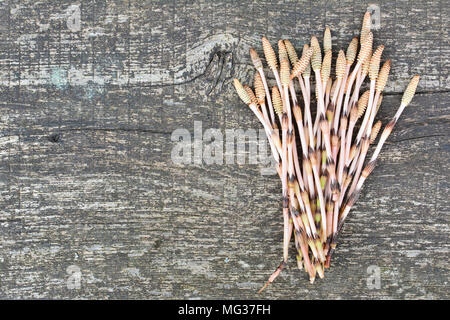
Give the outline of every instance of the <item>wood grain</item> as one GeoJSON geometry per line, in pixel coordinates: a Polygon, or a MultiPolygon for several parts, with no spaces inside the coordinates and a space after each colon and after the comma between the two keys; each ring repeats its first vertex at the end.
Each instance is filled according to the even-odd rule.
{"type": "Polygon", "coordinates": [[[234,93],[230,79],[236,77],[249,84],[254,74],[247,50],[254,46],[261,55],[260,37],[265,34],[274,45],[279,38],[289,38],[299,50],[313,33],[321,37],[325,25],[332,29],[333,50],[343,49],[358,32],[369,1],[282,1],[275,3],[260,1],[80,1],[80,29],[76,32],[76,4],[69,1],[19,1],[1,2],[0,8],[0,298],[118,298],[141,299],[212,298],[334,299],[449,299],[449,276],[449,122],[449,4],[443,1],[381,1],[381,29],[374,32],[375,45],[386,44],[384,55],[394,62],[379,117],[385,124],[394,114],[411,74],[422,74],[417,96],[407,108],[383,150],[379,165],[370,177],[341,235],[332,266],[324,279],[310,285],[304,272],[296,270],[293,263],[261,296],[255,294],[281,260],[282,229],[280,184],[276,176],[262,176],[260,164],[174,164],[171,159],[173,130],[185,128],[193,135],[194,121],[201,121],[202,129],[259,129],[259,123],[234,93]],[[368,266],[380,267],[381,289],[368,287],[368,266]],[[71,265],[81,270],[80,288],[68,287],[71,265]]]}

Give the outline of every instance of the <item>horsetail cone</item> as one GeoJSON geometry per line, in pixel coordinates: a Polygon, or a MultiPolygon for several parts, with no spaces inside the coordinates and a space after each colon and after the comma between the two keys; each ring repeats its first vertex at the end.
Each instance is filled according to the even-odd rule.
{"type": "Polygon", "coordinates": [[[289,86],[290,78],[290,72],[289,63],[287,59],[288,58],[286,58],[281,61],[280,72],[280,77],[281,83],[283,87],[287,87],[289,86]]]}
{"type": "Polygon", "coordinates": [[[263,50],[265,55],[266,61],[268,65],[271,69],[275,69],[279,67],[278,66],[276,55],[275,52],[270,43],[267,39],[266,37],[262,37],[262,42],[263,50]]]}
{"type": "Polygon", "coordinates": [[[325,83],[327,82],[329,77],[330,77],[331,72],[332,52],[333,51],[330,50],[326,51],[323,61],[321,71],[322,82],[325,83]]]}
{"type": "Polygon", "coordinates": [[[243,86],[247,94],[250,99],[251,103],[251,104],[255,104],[258,105],[258,100],[255,95],[252,89],[246,85],[243,86]]]}
{"type": "Polygon", "coordinates": [[[248,105],[252,104],[251,103],[251,100],[247,92],[242,85],[239,80],[235,78],[233,83],[238,95],[243,102],[248,105]]]}
{"type": "Polygon", "coordinates": [[[362,28],[365,28],[369,30],[370,32],[371,24],[371,13],[368,11],[366,11],[363,17],[362,28]]]}
{"type": "Polygon", "coordinates": [[[352,65],[356,57],[358,46],[358,38],[354,37],[350,43],[347,49],[346,54],[347,65],[352,65]]]}
{"type": "Polygon", "coordinates": [[[275,113],[280,117],[281,117],[283,112],[282,101],[280,93],[277,86],[273,86],[275,87],[272,87],[272,101],[275,113]]]}
{"type": "Polygon", "coordinates": [[[328,77],[328,79],[326,83],[325,92],[330,93],[331,95],[331,91],[333,83],[333,82],[331,78],[332,77],[328,77]]]}
{"type": "Polygon", "coordinates": [[[298,59],[293,68],[291,76],[291,79],[303,73],[309,65],[311,57],[313,53],[313,49],[308,47],[306,51],[305,51],[300,59],[298,59]]]}
{"type": "Polygon", "coordinates": [[[311,59],[311,64],[312,68],[314,71],[322,69],[321,68],[322,60],[322,56],[320,46],[316,37],[314,35],[311,39],[311,48],[313,48],[313,53],[311,59]]]}
{"type": "Polygon", "coordinates": [[[357,61],[362,64],[365,60],[369,59],[370,54],[372,49],[373,41],[373,36],[372,32],[369,32],[365,40],[361,45],[361,47],[360,51],[358,55],[357,61]]]}
{"type": "Polygon", "coordinates": [[[343,50],[340,50],[336,61],[336,78],[339,79],[343,79],[345,74],[346,64],[346,59],[345,54],[343,50]]]}
{"type": "Polygon", "coordinates": [[[415,93],[418,83],[419,79],[419,75],[415,75],[408,85],[403,95],[401,104],[394,117],[385,127],[382,133],[381,137],[373,154],[372,155],[371,161],[376,160],[383,145],[386,140],[391,133],[393,129],[404,109],[411,101],[415,93]]]}
{"type": "Polygon", "coordinates": [[[303,48],[302,55],[302,57],[306,54],[309,49],[311,49],[311,51],[310,58],[308,60],[308,64],[307,62],[306,67],[302,73],[303,76],[306,77],[310,77],[311,71],[310,59],[312,57],[313,49],[308,46],[310,45],[306,44],[305,44],[303,48]]]}
{"type": "Polygon", "coordinates": [[[254,82],[254,87],[256,96],[259,104],[265,104],[265,90],[261,76],[258,71],[255,73],[254,82]]]}
{"type": "Polygon", "coordinates": [[[374,52],[370,61],[369,76],[371,80],[375,80],[377,79],[380,67],[381,56],[384,49],[384,45],[380,45],[374,52]]]}
{"type": "Polygon", "coordinates": [[[415,75],[410,82],[404,92],[402,99],[402,104],[406,106],[408,106],[410,103],[412,99],[415,94],[418,84],[420,77],[419,75],[415,75]]]}
{"type": "Polygon", "coordinates": [[[294,47],[290,41],[290,40],[285,39],[287,40],[284,40],[284,44],[286,48],[290,62],[293,67],[296,63],[298,59],[298,56],[294,47]]]}
{"type": "Polygon", "coordinates": [[[288,53],[285,45],[283,40],[279,40],[278,43],[278,48],[279,58],[280,64],[283,59],[289,60],[288,53]]]}
{"type": "Polygon", "coordinates": [[[376,83],[376,89],[378,92],[382,92],[384,89],[387,82],[387,81],[391,66],[391,60],[387,60],[383,65],[378,75],[378,77],[376,83]]]}
{"type": "Polygon", "coordinates": [[[357,105],[358,103],[358,118],[362,117],[367,107],[370,93],[370,91],[368,90],[364,92],[359,99],[357,105]]]}
{"type": "Polygon", "coordinates": [[[263,68],[262,62],[258,54],[255,49],[251,48],[250,47],[249,53],[250,51],[250,56],[253,64],[256,69],[258,70],[263,68]]]}
{"type": "Polygon", "coordinates": [[[327,52],[332,49],[332,43],[331,32],[329,27],[326,27],[325,31],[324,32],[323,44],[324,48],[324,52],[327,52]]]}
{"type": "Polygon", "coordinates": [[[315,86],[315,97],[317,101],[319,98],[318,86],[315,86]]]}
{"type": "Polygon", "coordinates": [[[374,141],[375,141],[380,130],[382,125],[382,123],[380,120],[376,122],[372,128],[369,140],[371,145],[374,141]]]}

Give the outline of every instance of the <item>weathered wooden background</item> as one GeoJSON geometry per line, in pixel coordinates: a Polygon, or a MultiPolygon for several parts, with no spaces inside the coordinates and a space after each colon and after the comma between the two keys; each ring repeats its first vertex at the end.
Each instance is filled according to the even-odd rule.
{"type": "Polygon", "coordinates": [[[368,1],[55,1],[0,1],[0,298],[271,298],[295,299],[354,298],[449,298],[449,159],[449,52],[450,4],[446,1],[375,1],[381,12],[381,30],[374,30],[375,45],[386,44],[385,55],[394,63],[379,118],[385,123],[394,114],[406,84],[414,73],[422,74],[417,96],[406,110],[383,151],[380,164],[369,179],[342,235],[330,270],[313,285],[294,267],[286,271],[260,296],[256,292],[281,260],[282,230],[279,178],[260,174],[261,165],[244,164],[212,165],[175,165],[171,159],[173,130],[185,128],[193,135],[194,121],[200,121],[204,129],[260,128],[256,119],[235,94],[230,80],[235,77],[247,82],[254,76],[247,50],[253,45],[261,54],[260,37],[265,34],[274,45],[279,38],[290,38],[299,50],[313,33],[321,37],[326,24],[332,28],[334,51],[345,47],[358,32],[368,1]],[[380,271],[380,289],[372,288],[366,283],[377,266],[380,271]]]}

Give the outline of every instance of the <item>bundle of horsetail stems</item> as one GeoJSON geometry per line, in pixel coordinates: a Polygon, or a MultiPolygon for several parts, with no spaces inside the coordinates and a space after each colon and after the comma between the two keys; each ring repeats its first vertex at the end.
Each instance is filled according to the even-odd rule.
{"type": "Polygon", "coordinates": [[[391,66],[391,60],[382,61],[383,44],[373,50],[373,35],[370,29],[370,12],[365,13],[359,38],[353,38],[346,51],[340,50],[336,56],[335,71],[332,75],[332,41],[330,28],[325,29],[322,49],[316,36],[312,36],[309,43],[304,45],[300,58],[290,40],[278,40],[278,56],[266,37],[262,37],[262,46],[266,62],[275,79],[273,87],[269,87],[262,61],[255,49],[250,49],[251,61],[256,69],[253,89],[234,78],[234,86],[240,98],[253,112],[264,127],[282,186],[282,212],[284,231],[282,261],[259,292],[263,291],[287,266],[289,245],[292,239],[296,249],[296,260],[298,268],[307,272],[310,282],[314,282],[316,275],[323,279],[325,269],[330,267],[331,259],[336,247],[337,238],[350,211],[359,196],[362,186],[377,164],[380,151],[403,111],[410,103],[415,93],[419,80],[419,75],[414,76],[405,90],[399,108],[392,120],[386,124],[370,159],[365,160],[371,144],[375,142],[382,125],[380,121],[374,122],[382,101],[382,94],[387,82],[391,66]],[[360,89],[368,76],[369,89],[363,93],[360,89]],[[313,101],[316,106],[315,118],[312,113],[313,101]],[[310,98],[313,91],[315,99],[310,98]]]}

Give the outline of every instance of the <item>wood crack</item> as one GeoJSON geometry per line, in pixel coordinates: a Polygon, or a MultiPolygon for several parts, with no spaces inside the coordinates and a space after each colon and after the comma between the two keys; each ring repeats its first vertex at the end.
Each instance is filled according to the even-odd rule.
{"type": "Polygon", "coordinates": [[[57,131],[63,132],[78,131],[85,131],[116,132],[124,132],[143,133],[149,133],[165,135],[170,135],[173,133],[171,132],[158,130],[141,128],[99,128],[88,127],[84,128],[62,128],[57,131]]]}

